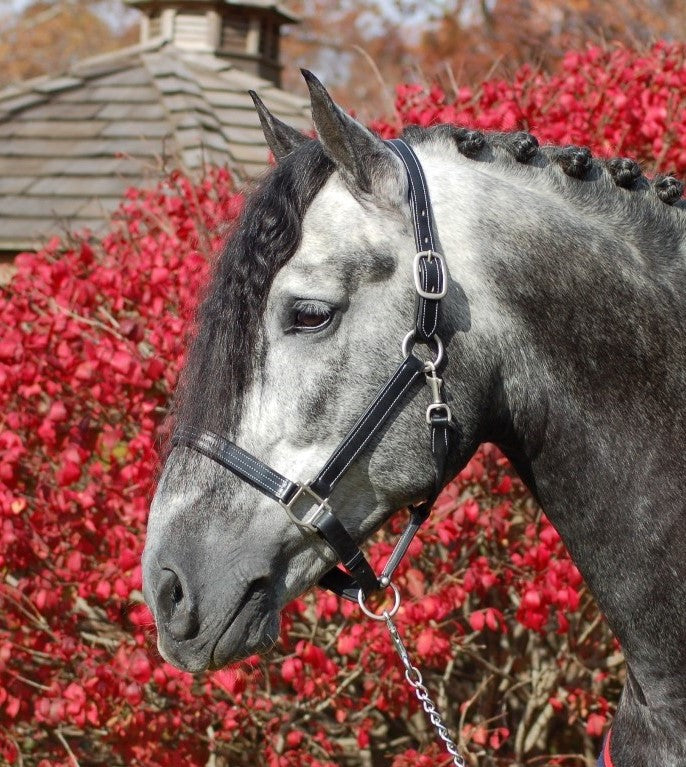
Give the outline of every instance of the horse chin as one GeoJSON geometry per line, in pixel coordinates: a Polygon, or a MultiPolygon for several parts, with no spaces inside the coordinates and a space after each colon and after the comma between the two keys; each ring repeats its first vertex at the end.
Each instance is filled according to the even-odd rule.
{"type": "Polygon", "coordinates": [[[251,601],[242,609],[219,637],[211,654],[209,668],[213,670],[219,669],[256,653],[261,654],[267,652],[276,642],[279,635],[280,621],[280,615],[278,611],[271,607],[265,610],[255,609],[260,607],[259,601],[256,605],[251,601]]]}

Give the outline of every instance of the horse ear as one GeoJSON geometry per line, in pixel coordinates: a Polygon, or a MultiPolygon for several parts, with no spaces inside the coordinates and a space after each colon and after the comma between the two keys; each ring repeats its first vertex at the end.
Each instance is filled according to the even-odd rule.
{"type": "Polygon", "coordinates": [[[249,93],[254,102],[266,141],[278,163],[299,146],[309,139],[297,130],[283,122],[270,113],[266,106],[255,91],[250,90],[249,93]]]}
{"type": "Polygon", "coordinates": [[[325,152],[335,164],[349,186],[366,194],[388,196],[390,189],[397,193],[401,192],[404,176],[399,160],[382,140],[336,105],[320,81],[310,72],[303,69],[302,72],[310,92],[313,121],[325,152]]]}

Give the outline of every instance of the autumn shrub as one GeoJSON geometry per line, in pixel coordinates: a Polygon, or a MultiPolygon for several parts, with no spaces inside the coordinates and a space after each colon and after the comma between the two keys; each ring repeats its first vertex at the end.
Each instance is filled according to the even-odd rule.
{"type": "MultiPolygon", "coordinates": [[[[196,183],[177,173],[151,191],[129,190],[105,237],[95,239],[84,234],[50,242],[41,252],[18,257],[18,274],[0,297],[0,601],[0,759],[11,765],[270,765],[429,765],[445,763],[406,683],[383,625],[364,620],[356,607],[320,590],[297,600],[285,611],[281,642],[267,659],[254,657],[229,669],[193,677],[164,663],[156,652],[152,619],[142,602],[140,562],[146,514],[157,467],[159,431],[183,355],[192,313],[212,259],[243,203],[226,170],[214,168],[196,183]]],[[[443,493],[428,524],[398,572],[404,602],[396,621],[464,750],[477,756],[479,765],[583,764],[594,755],[621,688],[620,654],[558,536],[495,447],[484,446],[443,493]]],[[[441,91],[399,87],[397,113],[403,123],[431,124],[445,119],[490,129],[529,128],[543,141],[586,144],[603,154],[619,151],[665,170],[686,170],[686,47],[658,44],[646,53],[595,49],[567,55],[559,72],[545,77],[525,68],[512,82],[489,81],[450,100],[441,91]]],[[[402,521],[396,520],[369,548],[375,565],[383,563],[402,521]]],[[[385,135],[393,135],[394,121],[375,125],[385,135]]]]}

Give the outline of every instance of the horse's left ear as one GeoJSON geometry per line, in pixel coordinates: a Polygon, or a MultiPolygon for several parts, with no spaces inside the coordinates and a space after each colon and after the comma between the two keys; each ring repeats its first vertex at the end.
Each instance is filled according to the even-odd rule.
{"type": "Polygon", "coordinates": [[[381,139],[338,107],[320,81],[310,72],[303,68],[302,72],[310,92],[313,121],[325,152],[334,162],[347,184],[354,190],[358,190],[368,195],[400,198],[405,177],[399,160],[381,139]]]}

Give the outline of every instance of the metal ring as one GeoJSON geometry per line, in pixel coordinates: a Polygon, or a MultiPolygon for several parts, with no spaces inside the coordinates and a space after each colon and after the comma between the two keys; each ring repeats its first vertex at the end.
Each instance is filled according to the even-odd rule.
{"type": "Polygon", "coordinates": [[[402,342],[402,351],[403,357],[409,356],[410,350],[409,345],[410,341],[413,341],[415,336],[415,331],[411,330],[404,338],[402,342]]]}
{"type": "Polygon", "coordinates": [[[435,341],[437,346],[436,357],[432,362],[433,366],[436,368],[438,368],[443,359],[444,353],[444,349],[442,341],[440,337],[436,334],[434,334],[433,339],[435,341]]]}
{"type": "MultiPolygon", "coordinates": [[[[431,364],[436,368],[440,366],[444,356],[444,347],[441,339],[437,334],[433,334],[432,339],[436,344],[436,356],[434,360],[430,362],[426,362],[427,365],[431,364]]],[[[416,336],[416,331],[412,329],[404,338],[402,342],[402,353],[405,358],[411,353],[410,342],[413,342],[416,336]]]]}
{"type": "Polygon", "coordinates": [[[386,610],[379,614],[372,612],[365,604],[363,591],[360,589],[358,592],[358,604],[366,616],[374,620],[381,621],[385,620],[387,617],[391,618],[396,614],[399,608],[401,599],[399,590],[393,583],[389,583],[390,586],[394,593],[394,604],[390,611],[386,610]]]}

